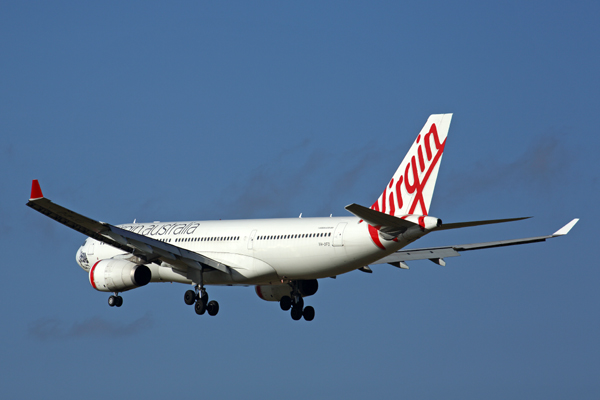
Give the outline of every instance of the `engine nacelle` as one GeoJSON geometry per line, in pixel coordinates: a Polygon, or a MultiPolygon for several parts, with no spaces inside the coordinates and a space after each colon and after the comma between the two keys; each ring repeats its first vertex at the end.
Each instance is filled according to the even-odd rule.
{"type": "Polygon", "coordinates": [[[152,274],[149,268],[145,265],[140,265],[124,260],[110,260],[102,260],[98,262],[90,269],[89,276],[90,283],[96,290],[108,292],[122,292],[146,285],[151,281],[152,274]]]}
{"type": "MultiPolygon", "coordinates": [[[[262,299],[268,301],[280,301],[283,296],[291,296],[292,292],[292,288],[291,284],[280,284],[278,285],[259,285],[255,287],[257,295],[262,299]]],[[[314,279],[312,280],[301,280],[297,281],[299,291],[302,296],[305,297],[314,295],[318,289],[318,281],[314,279]]]]}

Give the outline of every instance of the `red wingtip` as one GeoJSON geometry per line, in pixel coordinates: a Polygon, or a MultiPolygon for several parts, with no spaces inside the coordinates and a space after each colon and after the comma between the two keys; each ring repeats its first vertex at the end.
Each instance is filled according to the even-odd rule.
{"type": "Polygon", "coordinates": [[[30,199],[36,199],[43,198],[43,196],[40,185],[37,179],[32,181],[32,186],[31,195],[30,199]]]}

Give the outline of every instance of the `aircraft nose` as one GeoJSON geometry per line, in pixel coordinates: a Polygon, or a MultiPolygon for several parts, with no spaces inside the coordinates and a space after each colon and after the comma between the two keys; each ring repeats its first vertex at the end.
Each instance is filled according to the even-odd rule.
{"type": "Polygon", "coordinates": [[[83,269],[87,271],[89,270],[89,262],[87,258],[87,256],[84,250],[86,244],[84,242],[84,245],[80,246],[76,253],[76,261],[79,266],[83,269]]]}
{"type": "Polygon", "coordinates": [[[80,246],[76,253],[76,261],[80,267],[84,268],[83,267],[81,264],[80,260],[83,246],[80,246]]]}

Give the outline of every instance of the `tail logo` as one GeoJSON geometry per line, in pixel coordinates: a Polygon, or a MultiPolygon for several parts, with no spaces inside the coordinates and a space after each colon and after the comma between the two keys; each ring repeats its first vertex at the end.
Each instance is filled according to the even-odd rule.
{"type": "MultiPolygon", "coordinates": [[[[378,200],[370,208],[394,216],[403,216],[411,214],[428,215],[428,208],[433,190],[433,185],[426,187],[434,171],[439,163],[445,148],[446,138],[441,142],[435,123],[432,123],[429,130],[421,141],[420,133],[408,154],[378,200]]],[[[380,249],[385,249],[381,242],[378,232],[381,227],[368,225],[368,230],[373,241],[380,249]]]]}

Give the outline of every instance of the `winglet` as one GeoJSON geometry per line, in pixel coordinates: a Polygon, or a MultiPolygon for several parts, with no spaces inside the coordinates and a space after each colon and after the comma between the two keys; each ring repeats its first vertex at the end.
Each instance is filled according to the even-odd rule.
{"type": "Polygon", "coordinates": [[[32,185],[31,194],[30,200],[38,199],[44,197],[38,180],[36,179],[32,181],[32,185]]]}
{"type": "Polygon", "coordinates": [[[566,235],[580,219],[576,218],[571,221],[563,227],[557,231],[552,235],[553,237],[566,235]]]}

